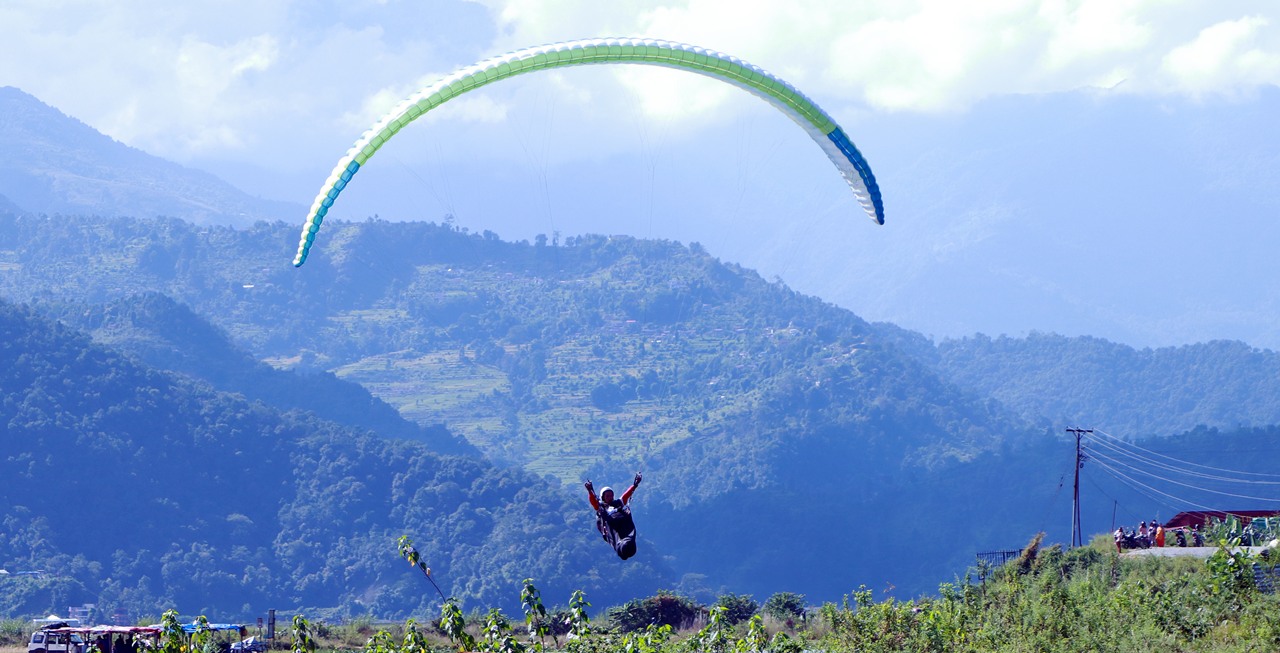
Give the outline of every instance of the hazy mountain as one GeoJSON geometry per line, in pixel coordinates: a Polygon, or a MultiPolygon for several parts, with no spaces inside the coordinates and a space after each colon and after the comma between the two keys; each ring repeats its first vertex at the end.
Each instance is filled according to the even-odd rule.
{"type": "Polygon", "coordinates": [[[420,424],[444,424],[498,462],[557,477],[575,491],[585,477],[620,486],[640,467],[651,475],[636,500],[644,539],[672,555],[680,572],[704,576],[709,586],[764,592],[788,582],[833,598],[854,579],[922,590],[965,562],[971,553],[919,537],[882,560],[850,556],[835,570],[790,557],[763,574],[755,561],[803,546],[826,558],[832,545],[860,536],[871,547],[910,524],[882,517],[886,503],[933,491],[935,485],[915,482],[923,475],[944,480],[957,464],[997,453],[1025,433],[1008,410],[942,383],[936,373],[874,337],[871,327],[852,314],[676,243],[595,237],[558,245],[517,243],[425,223],[330,223],[332,237],[303,270],[290,268],[285,244],[293,226],[259,224],[247,230],[204,229],[169,220],[110,220],[67,217],[0,219],[0,235],[11,244],[0,290],[18,298],[83,302],[122,297],[148,289],[174,294],[261,358],[282,366],[324,367],[363,386],[420,424]],[[832,540],[811,541],[824,506],[805,499],[810,494],[843,496],[849,519],[826,524],[832,540]],[[741,530],[759,527],[712,508],[721,504],[757,506],[773,526],[769,539],[748,538],[741,530]],[[723,538],[736,555],[705,558],[723,538]],[[874,532],[859,536],[868,521],[880,524],[874,532]]]}
{"type": "Polygon", "coordinates": [[[203,224],[250,224],[255,221],[299,214],[303,207],[252,197],[208,173],[186,168],[119,143],[16,88],[4,87],[0,89],[0,148],[6,155],[0,163],[0,193],[24,210],[37,213],[75,213],[92,215],[171,216],[203,224]]]}
{"type": "Polygon", "coordinates": [[[21,213],[24,211],[4,195],[0,194],[0,212],[13,213],[21,213]]]}
{"type": "Polygon", "coordinates": [[[839,238],[819,230],[804,240],[805,264],[791,263],[784,275],[793,286],[866,315],[887,320],[939,337],[1022,335],[1035,331],[1094,336],[1140,348],[1174,346],[1217,339],[1240,340],[1256,346],[1280,349],[1280,298],[1274,284],[1259,281],[1280,276],[1280,261],[1269,248],[1280,236],[1280,197],[1272,170],[1280,169],[1280,130],[1273,116],[1280,112],[1280,89],[1267,86],[1246,102],[1206,98],[1147,100],[1125,93],[1098,94],[1084,91],[1053,96],[1018,95],[988,100],[945,119],[922,121],[908,114],[881,117],[883,131],[864,149],[880,177],[888,213],[886,226],[872,235],[839,238]]]}
{"type": "MultiPolygon", "coordinates": [[[[1280,299],[1276,285],[1259,281],[1280,277],[1280,262],[1269,246],[1280,238],[1280,194],[1272,171],[1280,169],[1280,90],[1270,85],[1250,92],[1248,99],[1168,96],[1155,100],[1137,93],[1082,91],[991,97],[961,111],[925,115],[908,111],[857,116],[844,126],[872,165],[884,195],[887,222],[881,228],[867,222],[826,159],[790,123],[765,106],[748,108],[734,120],[700,126],[698,137],[613,154],[607,146],[588,159],[556,162],[556,138],[575,137],[564,116],[531,118],[488,135],[478,127],[440,148],[432,128],[418,125],[399,133],[403,163],[375,158],[346,189],[328,217],[359,220],[374,214],[391,219],[438,219],[449,213],[471,231],[491,230],[508,239],[532,238],[538,232],[623,234],[701,243],[717,255],[877,321],[891,321],[938,338],[1046,332],[1095,336],[1137,347],[1174,346],[1224,338],[1280,350],[1280,299]],[[516,156],[472,160],[465,145],[500,151],[536,135],[551,141],[549,163],[516,156]]],[[[323,179],[296,185],[308,199],[323,179]]]]}

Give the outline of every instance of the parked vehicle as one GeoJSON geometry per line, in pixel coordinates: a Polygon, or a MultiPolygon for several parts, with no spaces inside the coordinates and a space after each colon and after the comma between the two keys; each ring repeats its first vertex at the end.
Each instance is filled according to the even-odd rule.
{"type": "Polygon", "coordinates": [[[231,644],[230,649],[231,653],[264,653],[267,649],[267,642],[255,636],[253,636],[241,641],[231,644]]]}
{"type": "Polygon", "coordinates": [[[42,628],[32,633],[27,648],[27,653],[85,653],[85,640],[77,633],[59,632],[58,628],[63,628],[66,624],[58,624],[42,628]]]}

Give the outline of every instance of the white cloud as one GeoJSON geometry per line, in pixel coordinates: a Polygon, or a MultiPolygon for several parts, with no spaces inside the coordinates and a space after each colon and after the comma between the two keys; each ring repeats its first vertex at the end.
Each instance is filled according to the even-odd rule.
{"type": "MultiPolygon", "coordinates": [[[[113,3],[48,1],[0,4],[0,84],[15,85],[125,143],[181,162],[204,156],[251,157],[259,153],[265,166],[341,148],[327,143],[350,139],[349,133],[330,134],[352,107],[393,80],[412,79],[427,69],[455,66],[434,56],[429,43],[412,39],[390,39],[382,28],[353,19],[348,11],[317,3],[281,2],[262,3],[251,0],[175,3],[158,0],[125,0],[113,3]]],[[[362,6],[359,19],[396,12],[399,7],[362,6]]]]}
{"type": "Polygon", "coordinates": [[[1152,42],[1154,28],[1140,17],[1145,13],[1142,0],[1089,0],[1071,3],[1060,0],[1053,2],[1046,2],[1039,8],[1039,18],[1051,27],[1042,62],[1048,71],[1063,71],[1078,65],[1088,65],[1099,60],[1106,67],[1143,49],[1152,42]]]}
{"type": "MultiPolygon", "coordinates": [[[[948,0],[868,0],[861,2],[798,0],[793,2],[706,0],[655,3],[578,0],[486,0],[500,27],[499,48],[598,36],[640,36],[689,42],[734,54],[781,75],[820,101],[858,104],[884,110],[960,111],[987,97],[1015,93],[1046,93],[1121,86],[1124,92],[1197,94],[1229,91],[1244,86],[1275,83],[1276,31],[1263,16],[1277,11],[1273,4],[1260,0],[1231,3],[1199,3],[1188,0],[995,0],[970,4],[948,0]],[[1226,58],[1197,61],[1201,55],[1170,52],[1202,31],[1190,46],[1226,58]],[[1242,10],[1258,16],[1240,20],[1242,10]]],[[[683,105],[686,116],[695,116],[733,96],[676,76],[627,73],[629,85],[649,112],[669,117],[683,105]]]]}
{"type": "MultiPolygon", "coordinates": [[[[449,71],[487,55],[548,42],[602,36],[639,36],[690,42],[738,56],[787,79],[823,105],[845,117],[867,111],[961,111],[986,98],[1010,93],[1051,93],[1093,87],[1148,94],[1236,94],[1256,86],[1280,84],[1280,30],[1273,0],[1207,3],[1184,0],[993,0],[971,3],[948,0],[610,0],[494,0],[421,3],[368,0],[302,2],[122,0],[115,2],[13,0],[0,4],[0,84],[15,85],[127,143],[172,159],[253,156],[266,165],[288,165],[343,148],[389,107],[434,78],[423,71],[449,71]]],[[[591,107],[600,116],[638,113],[685,127],[706,123],[711,115],[735,114],[755,99],[697,76],[628,66],[610,74],[543,77],[536,84],[554,89],[563,104],[591,107]]],[[[432,120],[494,123],[512,119],[514,103],[533,95],[531,82],[514,81],[459,100],[459,110],[443,111],[432,120]]]]}
{"type": "Polygon", "coordinates": [[[1211,93],[1229,93],[1257,85],[1280,85],[1280,41],[1276,37],[1276,30],[1270,30],[1270,21],[1260,16],[1251,16],[1236,20],[1224,21],[1203,29],[1193,40],[1172,50],[1163,59],[1162,71],[1168,75],[1174,88],[1195,95],[1211,93]]]}
{"type": "Polygon", "coordinates": [[[835,37],[829,54],[828,77],[832,85],[851,89],[872,106],[891,109],[942,110],[970,103],[993,81],[1015,87],[1022,87],[1026,72],[1012,63],[1027,57],[1033,37],[1025,27],[1035,16],[1033,9],[1020,1],[999,3],[940,3],[898,16],[887,16],[870,21],[835,37]]]}
{"type": "MultiPolygon", "coordinates": [[[[389,86],[379,89],[366,97],[358,110],[343,114],[342,123],[354,133],[366,129],[400,106],[409,97],[446,76],[445,74],[425,75],[414,84],[389,86]]],[[[498,123],[506,119],[510,106],[488,95],[472,94],[459,97],[419,118],[420,121],[437,122],[443,120],[442,115],[450,119],[474,123],[498,123]]]]}

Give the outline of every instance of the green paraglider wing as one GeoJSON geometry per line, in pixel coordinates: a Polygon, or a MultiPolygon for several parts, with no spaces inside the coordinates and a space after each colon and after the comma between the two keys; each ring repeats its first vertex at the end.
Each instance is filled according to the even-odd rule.
{"type": "Polygon", "coordinates": [[[879,187],[865,159],[834,120],[808,98],[788,83],[757,67],[730,56],[691,45],[648,39],[593,39],[559,43],[520,50],[486,60],[455,72],[408,98],[366,131],[339,162],[316,197],[303,228],[294,266],[302,266],[324,218],[338,196],[355,174],[381,146],[412,121],[453,98],[476,88],[516,75],[545,69],[590,64],[644,64],[676,68],[709,76],[742,88],[769,102],[794,120],[814,139],[835,165],[868,215],[879,224],[884,223],[884,211],[879,187]]]}

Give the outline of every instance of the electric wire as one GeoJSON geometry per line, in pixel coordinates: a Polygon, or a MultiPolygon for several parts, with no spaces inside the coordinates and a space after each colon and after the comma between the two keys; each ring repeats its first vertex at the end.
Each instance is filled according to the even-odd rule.
{"type": "Polygon", "coordinates": [[[1115,441],[1142,451],[1151,455],[1194,467],[1233,474],[1251,476],[1257,476],[1269,478],[1280,479],[1280,474],[1274,474],[1251,472],[1214,467],[1183,460],[1155,452],[1098,429],[1094,429],[1094,432],[1115,441]]]}
{"type": "Polygon", "coordinates": [[[1148,465],[1187,476],[1211,480],[1216,480],[1226,482],[1259,485],[1280,485],[1280,481],[1267,481],[1233,478],[1184,469],[1177,467],[1134,453],[1115,443],[1096,439],[1090,443],[1099,445],[1148,465]]]}
{"type": "Polygon", "coordinates": [[[1159,490],[1146,484],[1136,480],[1120,471],[1112,468],[1105,463],[1095,459],[1091,459],[1100,467],[1109,471],[1111,475],[1125,482],[1133,489],[1144,488],[1151,492],[1178,502],[1184,505],[1189,505],[1207,510],[1214,510],[1211,507],[1176,496],[1159,490]]]}
{"type": "Polygon", "coordinates": [[[1095,439],[1090,443],[1099,445],[1115,452],[1156,468],[1188,476],[1197,478],[1243,484],[1280,486],[1280,481],[1269,481],[1242,479],[1221,476],[1179,468],[1157,460],[1136,454],[1110,442],[1095,439]]]}
{"type": "Polygon", "coordinates": [[[1280,502],[1280,498],[1272,497],[1263,497],[1227,492],[1190,484],[1164,477],[1142,468],[1131,465],[1125,462],[1109,456],[1095,450],[1091,454],[1091,460],[1106,460],[1118,466],[1140,475],[1202,492],[1224,496],[1270,502],[1280,502]]]}
{"type": "MultiPolygon", "coordinates": [[[[1084,476],[1085,480],[1096,490],[1106,498],[1112,500],[1115,505],[1119,506],[1122,511],[1135,521],[1141,521],[1143,518],[1122,504],[1119,499],[1113,496],[1094,479],[1088,476],[1084,476]]],[[[1163,503],[1167,507],[1176,510],[1176,507],[1149,496],[1147,497],[1158,503],[1163,503]]]]}
{"type": "MultiPolygon", "coordinates": [[[[1095,428],[1084,441],[1087,453],[1085,459],[1101,472],[1154,503],[1176,511],[1190,509],[1217,512],[1220,508],[1187,497],[1216,495],[1280,505],[1280,497],[1244,493],[1265,486],[1280,486],[1280,481],[1258,479],[1280,479],[1280,475],[1229,469],[1196,463],[1156,452],[1095,428]],[[1242,491],[1227,491],[1238,488],[1242,491]]],[[[1085,479],[1099,492],[1111,499],[1118,508],[1120,502],[1098,485],[1089,474],[1085,479]]],[[[1132,517],[1137,517],[1127,506],[1123,511],[1132,517]]]]}
{"type": "MultiPolygon", "coordinates": [[[[1178,499],[1182,503],[1175,503],[1168,500],[1152,488],[1139,483],[1134,482],[1126,477],[1114,473],[1104,465],[1100,463],[1104,472],[1124,485],[1155,503],[1176,512],[1180,510],[1180,506],[1185,506],[1188,502],[1178,499]]],[[[1126,507],[1124,511],[1134,517],[1140,517],[1126,507]]],[[[1118,499],[1108,496],[1114,501],[1118,503],[1118,499]]],[[[1093,480],[1089,479],[1091,484],[1097,485],[1093,480]]]]}

